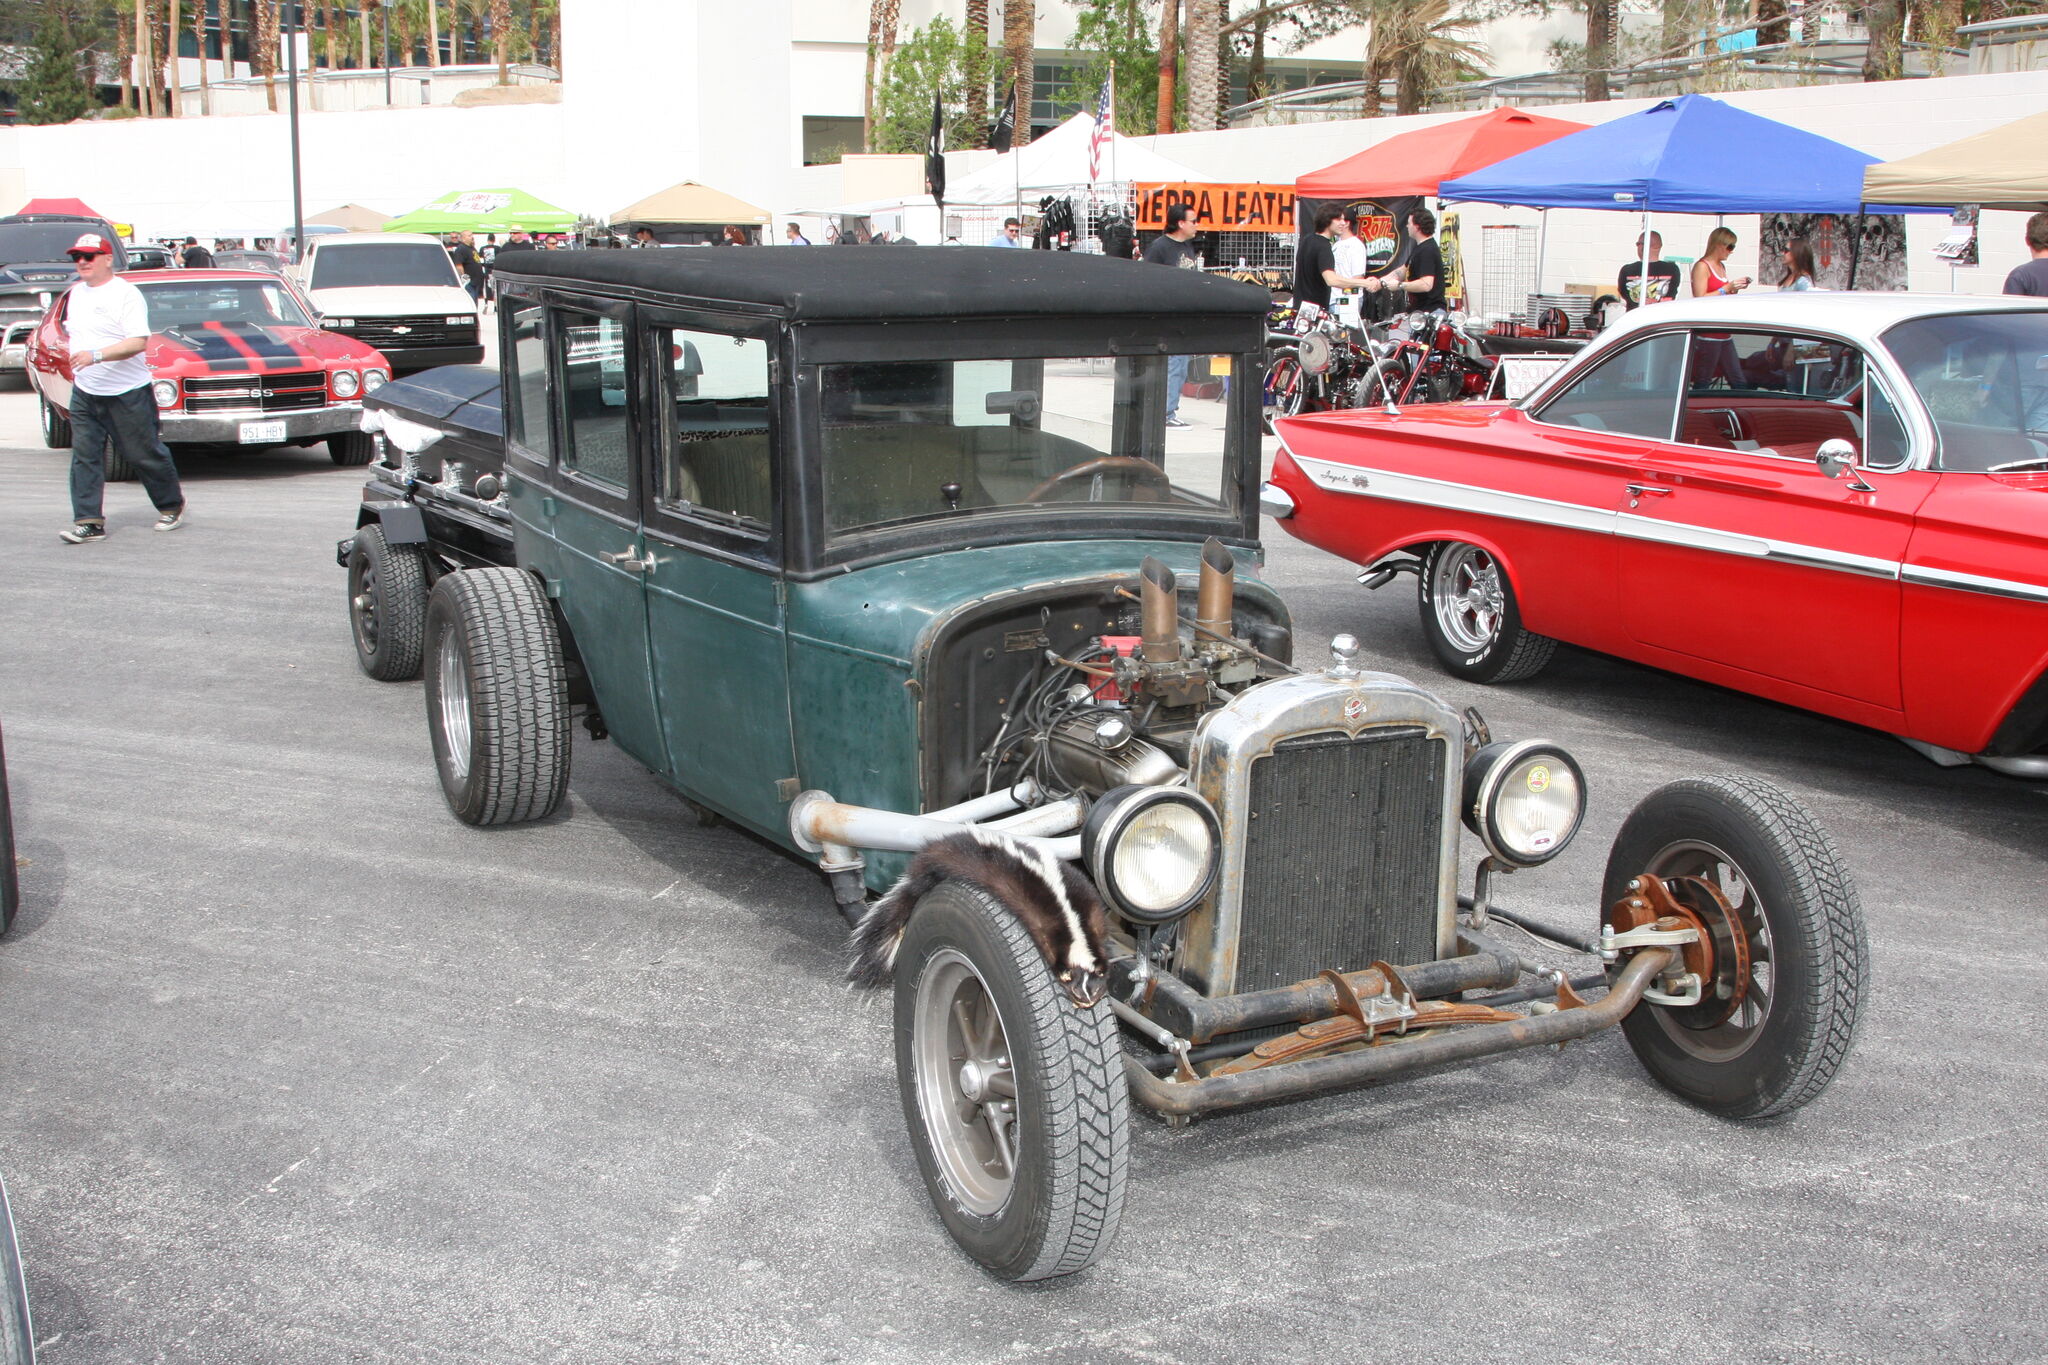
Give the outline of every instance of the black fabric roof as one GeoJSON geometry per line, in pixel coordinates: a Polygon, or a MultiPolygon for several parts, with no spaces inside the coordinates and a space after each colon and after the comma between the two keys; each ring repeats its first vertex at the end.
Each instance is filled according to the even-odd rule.
{"type": "Polygon", "coordinates": [[[497,258],[498,274],[627,286],[681,297],[771,306],[801,320],[919,319],[969,317],[1264,314],[1271,305],[1268,290],[1187,270],[1088,254],[959,246],[774,247],[532,251],[497,258]]]}

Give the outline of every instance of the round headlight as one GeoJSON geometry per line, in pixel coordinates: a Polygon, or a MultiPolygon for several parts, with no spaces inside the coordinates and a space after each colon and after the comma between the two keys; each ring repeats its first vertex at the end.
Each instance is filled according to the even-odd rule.
{"type": "Polygon", "coordinates": [[[1212,808],[1202,797],[1185,789],[1132,785],[1111,790],[1096,803],[1083,830],[1084,860],[1100,891],[1120,915],[1145,924],[1164,924],[1190,911],[1207,893],[1215,875],[1220,847],[1220,825],[1212,808]]]}
{"type": "Polygon", "coordinates": [[[334,394],[338,397],[346,399],[354,396],[359,390],[359,381],[355,372],[348,370],[338,370],[333,373],[331,381],[334,394]]]}
{"type": "Polygon", "coordinates": [[[176,406],[178,400],[178,387],[176,382],[168,379],[159,379],[152,384],[152,390],[155,402],[159,408],[166,409],[176,406]]]}
{"type": "Polygon", "coordinates": [[[377,392],[387,381],[389,376],[383,371],[376,369],[369,369],[363,372],[362,387],[364,394],[377,392]]]}
{"type": "Polygon", "coordinates": [[[1494,742],[1479,749],[1465,766],[1463,796],[1464,820],[1496,859],[1518,866],[1534,866],[1549,860],[1570,844],[1584,813],[1585,791],[1582,770],[1565,750],[1547,741],[1494,742]]]}

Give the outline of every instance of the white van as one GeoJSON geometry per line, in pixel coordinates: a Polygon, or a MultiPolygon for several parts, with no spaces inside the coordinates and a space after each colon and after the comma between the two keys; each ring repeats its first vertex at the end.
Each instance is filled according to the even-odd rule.
{"type": "Polygon", "coordinates": [[[478,303],[470,297],[442,242],[430,235],[350,233],[310,237],[305,260],[294,269],[321,315],[321,327],[354,337],[382,351],[397,373],[450,364],[474,364],[482,361],[478,303]]]}

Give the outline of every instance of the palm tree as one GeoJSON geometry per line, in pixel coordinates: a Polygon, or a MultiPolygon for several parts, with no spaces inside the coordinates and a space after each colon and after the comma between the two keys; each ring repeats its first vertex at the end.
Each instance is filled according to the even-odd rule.
{"type": "Polygon", "coordinates": [[[510,84],[509,69],[511,42],[511,0],[490,0],[488,15],[494,57],[498,68],[497,83],[502,86],[510,84]]]}
{"type": "Polygon", "coordinates": [[[254,0],[254,36],[251,56],[256,72],[264,78],[269,110],[276,113],[279,107],[275,80],[280,26],[279,0],[254,0]]]}
{"type": "Polygon", "coordinates": [[[167,102],[170,115],[175,118],[181,115],[178,42],[180,27],[179,0],[169,0],[166,18],[166,44],[167,74],[166,78],[167,102]]]}
{"type": "Polygon", "coordinates": [[[870,0],[870,12],[864,99],[864,150],[873,150],[876,119],[876,99],[879,83],[896,48],[900,16],[900,0],[870,0]]]}
{"type": "Polygon", "coordinates": [[[1619,0],[1588,0],[1585,55],[1586,65],[1584,97],[1588,102],[1609,100],[1609,72],[1615,60],[1619,0]]]}
{"type": "Polygon", "coordinates": [[[987,71],[988,65],[988,42],[989,0],[966,0],[963,37],[966,50],[966,74],[968,83],[965,114],[969,126],[977,130],[976,146],[985,145],[989,120],[987,71]]]}
{"type": "Polygon", "coordinates": [[[1486,57],[1484,49],[1457,34],[1476,28],[1476,19],[1453,13],[1451,0],[1371,0],[1372,20],[1365,67],[1367,116],[1378,115],[1380,82],[1391,79],[1396,86],[1396,114],[1421,113],[1437,86],[1486,57]]]}
{"type": "Polygon", "coordinates": [[[1868,37],[1862,74],[1865,81],[1895,80],[1903,77],[1903,30],[1907,9],[1904,0],[1874,0],[1865,9],[1868,37]]]}
{"type": "Polygon", "coordinates": [[[209,0],[195,0],[192,10],[192,27],[199,63],[200,102],[202,115],[210,115],[210,95],[207,50],[207,38],[209,27],[209,0]]]}
{"type": "Polygon", "coordinates": [[[1188,73],[1188,130],[1207,131],[1217,127],[1216,109],[1218,102],[1220,13],[1218,0],[1188,0],[1187,22],[1184,37],[1188,73]]]}
{"type": "Polygon", "coordinates": [[[1020,147],[1031,141],[1031,112],[1035,74],[1035,15],[1034,0],[1003,0],[1004,40],[1005,54],[1016,89],[1017,115],[1014,145],[1020,147]]]}
{"type": "Polygon", "coordinates": [[[427,51],[429,69],[437,68],[440,64],[439,49],[440,42],[438,17],[439,0],[425,0],[426,20],[428,39],[427,51]]]}
{"type": "Polygon", "coordinates": [[[1156,132],[1161,134],[1174,133],[1176,121],[1178,64],[1180,55],[1179,14],[1181,0],[1164,0],[1159,37],[1159,75],[1156,132]]]}

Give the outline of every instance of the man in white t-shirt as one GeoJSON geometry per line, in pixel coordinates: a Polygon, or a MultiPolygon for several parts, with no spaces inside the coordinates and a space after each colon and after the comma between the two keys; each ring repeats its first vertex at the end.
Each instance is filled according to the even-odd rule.
{"type": "Polygon", "coordinates": [[[63,325],[71,351],[73,386],[70,413],[73,435],[71,478],[74,526],[59,537],[70,544],[92,543],[106,538],[103,502],[107,445],[132,464],[159,514],[155,531],[176,530],[183,521],[184,499],[172,456],[161,439],[159,417],[144,352],[150,337],[146,302],[137,287],[114,274],[112,247],[101,235],[87,232],[68,251],[80,278],[67,292],[63,325]]]}
{"type": "MultiPolygon", "coordinates": [[[[1337,236],[1332,245],[1335,268],[1339,275],[1365,278],[1369,268],[1368,250],[1363,240],[1358,237],[1350,214],[1345,212],[1331,222],[1337,236]]],[[[1354,289],[1333,290],[1331,308],[1340,320],[1352,327],[1361,327],[1361,291],[1354,289]]]]}

